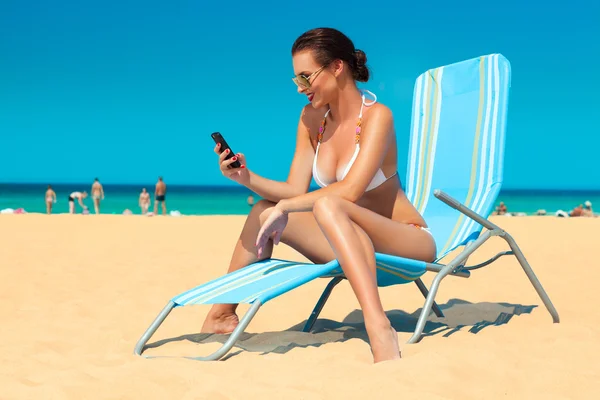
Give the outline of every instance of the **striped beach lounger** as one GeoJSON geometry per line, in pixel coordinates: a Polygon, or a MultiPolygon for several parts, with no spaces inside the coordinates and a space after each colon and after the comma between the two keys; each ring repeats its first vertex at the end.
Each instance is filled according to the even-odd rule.
{"type": "MultiPolygon", "coordinates": [[[[377,276],[379,287],[415,282],[426,299],[409,343],[414,343],[420,340],[427,319],[432,311],[440,318],[444,314],[434,301],[441,282],[447,276],[468,278],[473,270],[486,266],[502,256],[514,255],[555,322],[559,322],[558,313],[512,236],[488,219],[502,185],[504,149],[511,70],[509,61],[500,54],[490,54],[426,71],[417,78],[414,91],[410,140],[407,161],[406,193],[409,199],[424,217],[434,237],[438,251],[437,259],[430,263],[384,254],[376,253],[377,276]],[[494,235],[506,240],[509,249],[480,264],[467,266],[467,258],[494,235]],[[420,278],[427,272],[436,274],[428,289],[420,278]],[[456,255],[445,263],[443,259],[457,248],[456,255]]],[[[134,353],[141,356],[146,343],[174,308],[188,305],[230,303],[249,303],[251,306],[227,341],[216,352],[204,357],[189,357],[198,360],[219,360],[230,350],[263,304],[299,286],[318,278],[331,279],[303,328],[309,333],[333,289],[345,277],[337,260],[321,265],[274,259],[265,259],[191,289],[172,298],[135,345],[134,353]]]]}

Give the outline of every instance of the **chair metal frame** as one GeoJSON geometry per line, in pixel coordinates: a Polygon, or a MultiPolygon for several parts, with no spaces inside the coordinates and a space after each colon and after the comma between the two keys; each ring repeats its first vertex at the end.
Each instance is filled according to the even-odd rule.
{"type": "MultiPolygon", "coordinates": [[[[470,271],[481,268],[490,264],[499,258],[506,255],[514,255],[550,314],[554,323],[559,323],[560,319],[557,311],[540,282],[513,237],[501,228],[442,191],[438,189],[434,191],[434,196],[449,206],[475,221],[487,230],[476,239],[466,245],[462,251],[447,264],[427,263],[426,267],[427,271],[437,272],[429,290],[419,277],[415,282],[417,286],[425,298],[425,302],[420,314],[414,332],[406,343],[416,343],[420,341],[429,315],[433,311],[437,317],[443,317],[443,313],[435,301],[441,282],[448,275],[466,278],[470,277],[470,271]],[[472,266],[466,266],[467,259],[488,240],[495,236],[500,237],[506,241],[511,250],[500,252],[486,261],[472,266]]],[[[201,361],[215,361],[224,357],[236,343],[262,305],[261,300],[255,300],[230,336],[220,348],[210,355],[201,357],[184,357],[201,361]]],[[[332,278],[317,302],[303,329],[304,332],[310,332],[336,285],[344,279],[343,274],[332,278]]],[[[137,343],[134,350],[135,354],[141,356],[146,344],[176,305],[173,301],[169,301],[137,343]]],[[[149,358],[158,358],[150,356],[143,356],[149,358]]]]}

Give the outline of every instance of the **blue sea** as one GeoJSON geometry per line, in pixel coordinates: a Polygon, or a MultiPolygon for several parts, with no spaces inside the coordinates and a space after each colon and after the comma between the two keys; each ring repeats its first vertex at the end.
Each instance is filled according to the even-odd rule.
{"type": "MultiPolygon", "coordinates": [[[[242,186],[179,186],[168,183],[166,200],[167,212],[176,210],[185,215],[212,215],[235,214],[247,214],[251,208],[246,201],[251,194],[257,202],[260,198],[242,186]]],[[[7,208],[23,208],[28,212],[45,213],[45,195],[47,184],[0,184],[0,210],[7,208]]],[[[151,212],[154,206],[154,184],[146,185],[117,185],[103,184],[105,194],[105,198],[100,204],[102,214],[122,214],[124,210],[129,209],[135,214],[142,214],[138,204],[139,194],[144,186],[151,195],[151,212]]],[[[68,196],[74,191],[88,191],[88,197],[82,201],[88,206],[90,213],[94,211],[90,184],[57,184],[51,185],[57,196],[57,202],[53,206],[53,213],[69,213],[68,196]]],[[[81,213],[81,208],[76,201],[76,212],[81,213]]]]}
{"type": "MultiPolygon", "coordinates": [[[[248,196],[252,195],[257,202],[260,198],[246,188],[238,186],[186,186],[169,184],[166,202],[168,211],[176,210],[185,215],[243,215],[249,213],[248,196]]],[[[538,209],[544,209],[550,214],[560,209],[568,211],[587,200],[591,201],[596,208],[600,207],[600,191],[540,191],[506,190],[500,194],[497,202],[504,201],[510,212],[520,212],[533,215],[538,209]]],[[[23,208],[28,212],[45,213],[44,197],[47,184],[0,184],[0,210],[7,208],[23,208]]],[[[138,199],[142,187],[146,187],[149,192],[153,193],[154,185],[118,185],[104,184],[105,199],[101,204],[101,214],[122,214],[124,210],[129,209],[135,214],[140,214],[138,199]]],[[[58,201],[53,208],[53,213],[68,213],[68,197],[71,192],[86,190],[89,194],[92,187],[88,184],[57,184],[52,186],[57,194],[58,201]]],[[[88,197],[83,201],[93,213],[93,201],[88,197]]],[[[81,212],[81,208],[77,205],[77,212],[81,212]]],[[[151,210],[155,203],[152,199],[151,210]]]]}

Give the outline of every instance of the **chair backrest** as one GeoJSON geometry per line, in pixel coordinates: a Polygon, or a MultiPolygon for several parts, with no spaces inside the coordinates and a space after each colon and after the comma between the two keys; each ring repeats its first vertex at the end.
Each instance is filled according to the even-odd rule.
{"type": "Polygon", "coordinates": [[[483,216],[488,218],[501,188],[508,100],[511,75],[510,62],[500,54],[491,54],[426,71],[417,78],[414,91],[406,186],[407,197],[424,217],[436,240],[439,259],[456,248],[478,237],[482,230],[481,226],[434,197],[434,189],[440,189],[483,216]]]}

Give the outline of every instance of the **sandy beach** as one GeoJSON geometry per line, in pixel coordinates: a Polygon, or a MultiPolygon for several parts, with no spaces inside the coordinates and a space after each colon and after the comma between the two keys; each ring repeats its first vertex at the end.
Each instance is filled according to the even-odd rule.
{"type": "MultiPolygon", "coordinates": [[[[347,282],[340,283],[324,309],[312,335],[299,332],[328,280],[319,279],[266,304],[254,319],[240,344],[225,361],[207,363],[180,358],[146,359],[133,355],[133,348],[140,336],[171,297],[224,273],[245,217],[236,216],[170,217],[51,215],[0,215],[2,275],[0,282],[0,314],[3,328],[0,334],[0,399],[360,399],[375,395],[381,399],[486,399],[497,398],[590,399],[600,394],[600,317],[594,296],[600,277],[595,254],[600,226],[600,218],[496,217],[492,220],[514,235],[561,315],[561,323],[555,325],[514,257],[505,257],[465,279],[450,277],[444,280],[437,300],[446,314],[446,319],[429,318],[426,337],[418,344],[402,345],[403,360],[373,365],[360,310],[347,282]]],[[[224,337],[197,334],[209,306],[176,308],[151,340],[147,355],[204,355],[215,350],[224,337]]],[[[424,300],[415,284],[381,289],[385,306],[402,343],[409,338],[424,300]]],[[[493,239],[471,258],[471,263],[481,262],[507,245],[500,239],[493,239]]],[[[303,257],[283,244],[275,248],[274,257],[305,261],[303,257]]],[[[434,274],[427,274],[423,281],[429,285],[434,274]]]]}

